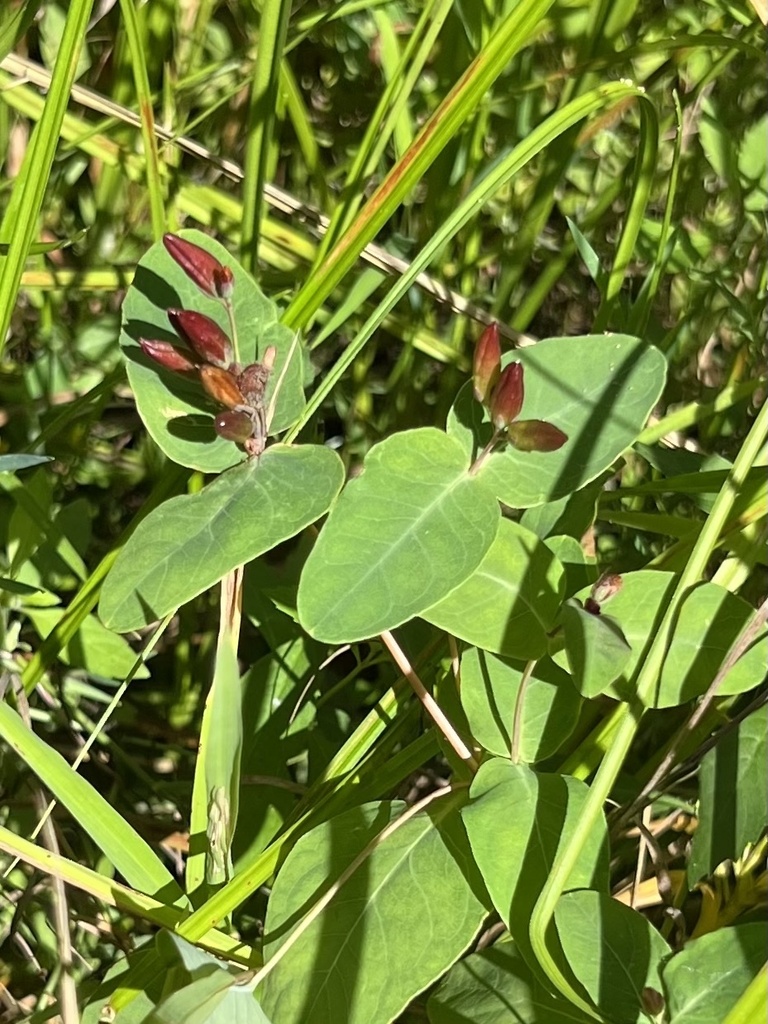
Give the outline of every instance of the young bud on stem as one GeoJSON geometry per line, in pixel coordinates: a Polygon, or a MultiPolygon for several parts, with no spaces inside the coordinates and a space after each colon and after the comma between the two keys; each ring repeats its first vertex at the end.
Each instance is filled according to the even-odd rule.
{"type": "Polygon", "coordinates": [[[525,420],[515,422],[509,425],[507,435],[510,442],[517,450],[528,452],[553,452],[562,447],[568,441],[568,436],[558,428],[549,422],[540,420],[525,420]]]}
{"type": "Polygon", "coordinates": [[[232,345],[228,337],[215,321],[201,313],[191,310],[169,309],[166,313],[171,324],[178,334],[204,361],[223,368],[228,367],[232,360],[232,345]]]}
{"type": "Polygon", "coordinates": [[[233,375],[226,370],[218,367],[203,365],[199,370],[201,381],[206,392],[219,404],[230,409],[248,404],[245,399],[233,375]]]}
{"type": "Polygon", "coordinates": [[[243,411],[233,411],[229,410],[218,414],[214,420],[214,428],[217,434],[224,439],[236,443],[243,444],[253,436],[253,423],[250,416],[243,411]]]}
{"type": "Polygon", "coordinates": [[[229,298],[232,292],[233,276],[231,269],[221,264],[219,260],[203,248],[174,234],[167,233],[162,237],[165,248],[174,260],[194,283],[204,292],[213,297],[229,298]]]}
{"type": "Polygon", "coordinates": [[[524,392],[523,376],[524,372],[522,363],[514,362],[506,366],[492,392],[490,400],[490,411],[492,421],[496,429],[502,429],[508,426],[519,414],[523,404],[524,392]]]}
{"type": "Polygon", "coordinates": [[[166,369],[182,373],[194,370],[195,366],[188,358],[170,343],[165,341],[140,338],[138,342],[142,350],[151,358],[166,369]]]}
{"type": "Polygon", "coordinates": [[[500,375],[501,369],[500,363],[501,357],[500,337],[498,325],[494,323],[485,328],[478,341],[475,351],[473,371],[473,389],[476,400],[485,404],[500,375]]]}

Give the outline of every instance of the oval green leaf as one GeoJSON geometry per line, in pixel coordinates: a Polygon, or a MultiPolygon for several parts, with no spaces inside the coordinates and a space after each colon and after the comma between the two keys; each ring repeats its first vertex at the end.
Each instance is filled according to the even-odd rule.
{"type": "MultiPolygon", "coordinates": [[[[256,994],[274,1024],[303,1021],[315,1024],[369,1024],[394,1020],[415,995],[441,976],[471,942],[488,910],[466,878],[476,872],[457,810],[458,798],[448,795],[404,823],[371,850],[263,982],[256,994]]],[[[301,919],[393,818],[395,809],[387,802],[353,809],[329,820],[303,836],[289,854],[272,889],[265,926],[264,951],[267,964],[301,919]]]]}
{"type": "MultiPolygon", "coordinates": [[[[572,777],[535,772],[526,766],[494,758],[482,764],[470,788],[471,803],[461,811],[472,849],[493,903],[521,951],[529,962],[534,962],[528,931],[531,915],[558,852],[570,844],[588,795],[588,786],[572,777]]],[[[608,891],[608,830],[603,822],[593,829],[567,882],[569,888],[592,887],[608,891]]]]}
{"type": "Polygon", "coordinates": [[[687,943],[685,947],[667,962],[662,971],[666,991],[669,1019],[674,1024],[722,1024],[758,972],[765,970],[766,950],[765,923],[755,922],[725,927],[687,943]]]}
{"type": "Polygon", "coordinates": [[[578,600],[571,599],[565,604],[562,611],[562,619],[564,650],[574,685],[582,695],[589,698],[606,691],[611,684],[621,676],[632,655],[632,650],[619,626],[611,616],[592,614],[583,608],[578,600]]]}
{"type": "MultiPolygon", "coordinates": [[[[203,294],[171,257],[161,241],[154,244],[141,259],[123,305],[120,343],[126,358],[128,378],[135,395],[138,411],[152,438],[170,459],[184,466],[210,473],[220,472],[240,462],[244,454],[236,445],[217,436],[213,428],[213,416],[220,409],[207,398],[197,378],[166,371],[142,352],[138,345],[139,337],[179,342],[167,319],[167,308],[180,308],[198,311],[214,319],[228,335],[232,335],[223,302],[203,294]]],[[[265,297],[251,277],[219,243],[197,230],[184,230],[179,235],[206,249],[234,272],[234,287],[232,301],[237,329],[239,362],[244,365],[260,360],[269,345],[276,347],[277,356],[264,401],[268,404],[288,358],[290,362],[281,383],[270,431],[274,435],[294,424],[304,407],[302,346],[293,344],[294,333],[279,323],[277,307],[265,297]]]]}
{"type": "MultiPolygon", "coordinates": [[[[755,611],[746,601],[713,583],[705,582],[691,589],[683,601],[664,666],[658,691],[651,706],[663,708],[683,704],[705,692],[743,629],[755,611]]],[[[622,589],[605,603],[605,611],[621,630],[632,650],[620,674],[601,691],[616,699],[628,700],[633,698],[633,678],[644,650],[657,627],[675,583],[674,574],[652,570],[640,570],[622,576],[622,589]]],[[[763,679],[768,652],[768,631],[763,626],[749,648],[722,680],[718,692],[722,696],[746,692],[763,679]]],[[[566,670],[569,666],[566,651],[562,650],[552,655],[554,661],[566,670]]],[[[585,588],[576,596],[582,601],[589,596],[591,588],[585,588]]]]}
{"type": "Polygon", "coordinates": [[[564,570],[550,549],[534,534],[508,519],[501,519],[495,539],[478,568],[445,598],[421,614],[424,619],[475,646],[513,658],[531,660],[541,657],[547,651],[547,634],[552,627],[559,609],[565,582],[564,570]]]}
{"type": "MultiPolygon", "coordinates": [[[[517,710],[526,663],[504,660],[473,648],[464,653],[461,662],[461,701],[474,737],[488,751],[501,757],[510,758],[514,740],[517,710]]],[[[568,675],[546,658],[537,662],[526,682],[519,717],[517,759],[530,764],[553,754],[571,733],[576,724],[581,700],[568,675]]]]}
{"type": "MultiPolygon", "coordinates": [[[[568,442],[555,453],[525,453],[508,448],[489,457],[479,474],[502,502],[519,509],[546,503],[577,490],[603,472],[638,436],[661,393],[666,375],[666,361],[661,352],[636,338],[617,334],[613,335],[548,339],[505,358],[505,364],[514,359],[524,364],[525,399],[520,418],[548,420],[568,435],[568,442]]],[[[476,457],[490,438],[491,425],[467,385],[460,393],[448,419],[448,433],[460,440],[468,456],[476,457]]]]}
{"type": "Polygon", "coordinates": [[[198,494],[177,496],[157,508],[141,522],[124,547],[104,583],[99,610],[103,622],[112,630],[129,631],[161,617],[219,581],[228,571],[255,558],[300,531],[326,512],[343,482],[343,465],[337,455],[326,447],[272,445],[257,459],[252,459],[221,475],[198,494]]]}
{"type": "Polygon", "coordinates": [[[493,946],[463,959],[454,965],[429,999],[427,1006],[427,1014],[430,1024],[595,1024],[595,1019],[583,1013],[560,995],[552,993],[526,963],[512,942],[502,941],[493,946]]]}
{"type": "Polygon", "coordinates": [[[458,443],[436,428],[425,428],[399,433],[370,449],[361,475],[348,483],[332,511],[304,568],[298,592],[298,615],[303,626],[314,638],[330,643],[354,642],[397,626],[428,609],[466,579],[475,570],[494,539],[499,521],[499,507],[489,490],[467,472],[467,460],[458,443]]]}
{"type": "Polygon", "coordinates": [[[636,911],[618,902],[605,893],[589,891],[568,892],[559,900],[555,912],[555,922],[563,949],[572,970],[604,1017],[617,1024],[647,1024],[649,1017],[642,1006],[642,990],[647,987],[662,993],[660,970],[661,961],[670,954],[670,947],[648,920],[636,911]]]}

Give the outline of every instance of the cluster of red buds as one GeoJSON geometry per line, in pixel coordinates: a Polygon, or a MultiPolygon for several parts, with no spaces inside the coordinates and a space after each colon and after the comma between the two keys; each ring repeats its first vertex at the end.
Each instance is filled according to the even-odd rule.
{"type": "MultiPolygon", "coordinates": [[[[192,310],[168,309],[167,315],[171,325],[187,349],[183,350],[164,340],[139,339],[140,348],[151,358],[166,369],[177,373],[198,375],[205,392],[225,410],[216,416],[213,425],[217,434],[226,440],[242,444],[249,455],[259,455],[264,450],[267,434],[264,394],[276,353],[273,345],[267,349],[262,363],[255,363],[242,367],[235,361],[232,341],[217,323],[208,316],[192,310]]],[[[231,303],[234,281],[231,269],[223,265],[205,249],[173,234],[165,234],[163,240],[166,250],[192,281],[207,295],[223,301],[234,329],[231,303]]]]}
{"type": "Polygon", "coordinates": [[[477,344],[474,358],[473,381],[475,398],[488,409],[494,430],[491,441],[486,448],[487,453],[499,444],[508,442],[516,449],[527,452],[547,452],[556,451],[564,445],[568,439],[567,435],[551,423],[541,420],[518,420],[524,401],[524,368],[522,363],[516,362],[509,363],[502,371],[501,360],[500,331],[497,324],[493,323],[484,330],[477,344]]]}

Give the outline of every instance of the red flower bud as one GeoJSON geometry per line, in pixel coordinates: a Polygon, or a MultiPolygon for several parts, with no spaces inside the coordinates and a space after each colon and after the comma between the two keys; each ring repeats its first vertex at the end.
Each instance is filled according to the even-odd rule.
{"type": "Polygon", "coordinates": [[[174,372],[187,372],[195,369],[195,365],[181,352],[168,342],[159,340],[151,340],[141,338],[137,341],[144,352],[163,367],[174,372]]]}
{"type": "Polygon", "coordinates": [[[169,309],[167,313],[170,323],[182,339],[205,361],[219,367],[227,367],[232,361],[232,346],[229,338],[215,321],[201,313],[190,310],[169,309]]]}
{"type": "Polygon", "coordinates": [[[163,242],[169,254],[180,267],[201,290],[210,296],[227,298],[231,293],[233,282],[232,271],[205,249],[176,235],[168,233],[163,236],[163,242]]]}
{"type": "Polygon", "coordinates": [[[492,422],[497,429],[502,429],[510,424],[519,414],[523,404],[524,392],[523,376],[524,372],[522,363],[515,362],[507,365],[501,373],[500,377],[492,392],[490,400],[490,410],[492,422]]]}
{"type": "Polygon", "coordinates": [[[651,987],[643,987],[641,994],[641,1005],[643,1010],[648,1014],[657,1018],[665,1008],[665,1000],[663,995],[657,990],[651,987]]]}
{"type": "Polygon", "coordinates": [[[217,415],[214,420],[214,428],[217,434],[224,439],[236,443],[243,444],[253,436],[253,424],[250,416],[243,411],[226,411],[217,415]]]}
{"type": "Polygon", "coordinates": [[[550,452],[558,450],[567,442],[568,436],[555,426],[547,421],[537,420],[516,421],[509,425],[507,432],[509,441],[518,450],[528,452],[536,451],[541,452],[550,452]]]}
{"type": "Polygon", "coordinates": [[[232,296],[234,285],[234,276],[232,271],[229,267],[222,265],[219,270],[214,271],[214,281],[216,293],[220,298],[228,300],[232,296]]]}
{"type": "Polygon", "coordinates": [[[199,368],[200,378],[205,391],[218,403],[230,409],[247,404],[234,376],[226,370],[218,367],[204,365],[199,368]]]}
{"type": "Polygon", "coordinates": [[[473,373],[473,386],[475,398],[480,402],[485,404],[501,373],[501,350],[498,324],[493,323],[484,329],[479,339],[475,351],[473,373]]]}

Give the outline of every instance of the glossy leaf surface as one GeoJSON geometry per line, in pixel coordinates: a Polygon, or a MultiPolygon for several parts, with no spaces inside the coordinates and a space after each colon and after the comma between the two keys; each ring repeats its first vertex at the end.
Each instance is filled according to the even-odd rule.
{"type": "Polygon", "coordinates": [[[593,1024],[594,1018],[585,1015],[562,997],[553,995],[531,970],[512,942],[505,941],[465,958],[453,966],[427,1002],[427,1013],[430,1024],[532,1024],[593,1024]]]}
{"type": "MultiPolygon", "coordinates": [[[[658,692],[652,701],[654,707],[669,707],[684,703],[704,693],[754,611],[747,602],[714,583],[702,583],[692,588],[684,599],[663,669],[658,692]]],[[[604,611],[619,627],[631,648],[631,653],[618,676],[600,691],[624,701],[632,696],[632,679],[640,658],[659,622],[674,585],[675,577],[669,573],[651,570],[641,570],[623,575],[621,590],[605,603],[604,611]]],[[[718,691],[722,695],[741,693],[758,684],[763,677],[768,653],[768,637],[764,626],[756,639],[723,680],[718,691]]],[[[568,658],[564,650],[552,656],[561,667],[568,668],[568,658]]],[[[581,602],[590,595],[590,587],[576,595],[581,602]]]]}
{"type": "Polygon", "coordinates": [[[659,971],[662,959],[670,954],[670,948],[660,934],[643,915],[613,899],[606,893],[583,890],[564,894],[555,909],[555,921],[562,946],[571,968],[605,1018],[618,1024],[644,1024],[648,1019],[642,1004],[642,989],[649,987],[661,993],[662,985],[659,971]]]}
{"type": "Polygon", "coordinates": [[[766,948],[766,932],[764,923],[757,922],[724,928],[690,942],[666,964],[662,972],[671,1024],[721,1024],[754,977],[761,969],[765,972],[766,948]]]}
{"type": "MultiPolygon", "coordinates": [[[[482,764],[470,788],[471,802],[462,812],[474,855],[494,904],[524,956],[531,957],[528,922],[557,852],[567,846],[576,827],[589,790],[585,784],[571,777],[535,772],[526,766],[495,758],[482,764]]],[[[608,891],[608,854],[607,831],[603,824],[591,833],[567,882],[567,888],[592,887],[608,891]]]]}

